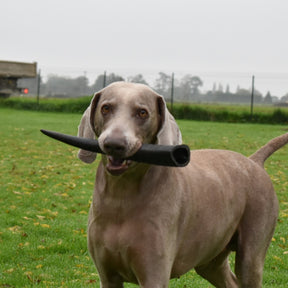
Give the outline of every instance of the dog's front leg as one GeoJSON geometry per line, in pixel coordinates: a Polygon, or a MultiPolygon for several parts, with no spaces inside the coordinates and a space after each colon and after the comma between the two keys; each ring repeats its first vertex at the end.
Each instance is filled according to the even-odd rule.
{"type": "Polygon", "coordinates": [[[168,245],[166,245],[165,241],[157,241],[151,234],[151,238],[154,238],[154,241],[148,241],[139,247],[141,249],[134,249],[131,264],[132,271],[133,270],[140,288],[168,288],[170,278],[171,274],[172,264],[168,245]]]}
{"type": "MultiPolygon", "coordinates": [[[[155,269],[150,271],[146,273],[145,277],[143,277],[141,276],[138,282],[139,282],[140,288],[168,288],[170,276],[165,270],[162,270],[157,272],[154,270],[158,270],[159,267],[154,267],[155,269]]],[[[143,275],[143,271],[141,274],[143,275]]],[[[152,267],[154,266],[152,265],[151,265],[152,267]]]]}
{"type": "Polygon", "coordinates": [[[106,282],[101,282],[100,287],[101,288],[124,288],[123,283],[124,282],[115,282],[117,283],[109,282],[109,283],[105,281],[106,282]]]}
{"type": "Polygon", "coordinates": [[[135,247],[131,247],[127,250],[131,250],[120,260],[126,263],[121,267],[111,267],[110,259],[107,261],[98,256],[105,254],[98,251],[94,256],[91,248],[90,252],[97,268],[100,278],[101,284],[100,288],[123,288],[123,282],[137,283],[140,288],[168,288],[170,278],[171,268],[168,258],[162,251],[157,251],[153,254],[147,253],[147,250],[139,249],[135,247]],[[100,258],[100,261],[96,261],[100,258]]]}

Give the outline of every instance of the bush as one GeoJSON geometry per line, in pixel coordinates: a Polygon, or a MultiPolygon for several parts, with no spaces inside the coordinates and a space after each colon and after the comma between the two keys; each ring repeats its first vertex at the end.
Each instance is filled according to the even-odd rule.
{"type": "Polygon", "coordinates": [[[272,124],[288,124],[288,112],[284,109],[282,110],[278,108],[275,110],[270,108],[268,109],[263,109],[263,111],[254,113],[252,118],[249,110],[249,106],[246,106],[246,108],[239,106],[231,106],[221,107],[210,105],[199,105],[177,104],[173,106],[173,114],[176,119],[184,119],[202,121],[228,122],[235,123],[247,123],[245,122],[272,124]]]}
{"type": "Polygon", "coordinates": [[[78,113],[83,113],[90,103],[91,97],[87,96],[88,97],[75,98],[71,99],[40,99],[39,105],[36,100],[31,98],[16,98],[0,99],[0,106],[10,108],[16,109],[31,110],[47,112],[55,112],[78,113]]]}
{"type": "MultiPolygon", "coordinates": [[[[173,114],[176,119],[182,119],[202,121],[228,122],[235,123],[247,123],[245,122],[272,124],[288,124],[288,113],[286,108],[279,108],[275,109],[271,107],[263,107],[257,109],[256,108],[252,118],[250,113],[249,106],[239,106],[235,105],[231,106],[226,106],[198,104],[173,104],[173,114]]],[[[80,113],[83,113],[90,103],[91,96],[86,97],[62,99],[40,99],[40,104],[37,103],[36,99],[28,98],[16,98],[0,99],[0,107],[6,107],[16,109],[34,110],[38,111],[51,112],[80,113]]]]}

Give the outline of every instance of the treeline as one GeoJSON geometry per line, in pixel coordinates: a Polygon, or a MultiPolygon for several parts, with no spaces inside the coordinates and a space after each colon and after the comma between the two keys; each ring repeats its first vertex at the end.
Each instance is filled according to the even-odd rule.
{"type": "MultiPolygon", "coordinates": [[[[251,92],[249,89],[245,89],[238,87],[235,93],[230,92],[229,85],[224,89],[221,84],[216,87],[216,83],[211,90],[206,92],[200,91],[203,85],[203,81],[199,76],[186,75],[180,79],[176,79],[172,76],[162,72],[160,72],[154,82],[149,84],[152,88],[165,97],[169,101],[171,100],[172,92],[174,101],[179,102],[199,102],[214,103],[218,102],[233,103],[250,103],[251,96],[251,92]]],[[[75,97],[91,95],[95,92],[100,90],[104,87],[116,81],[126,81],[130,82],[148,84],[142,74],[139,74],[125,78],[116,74],[112,73],[108,75],[104,74],[99,75],[93,84],[89,86],[89,79],[85,76],[81,76],[74,78],[52,75],[49,76],[46,82],[40,81],[40,95],[47,97],[55,97],[60,98],[75,97]]],[[[37,84],[35,79],[20,79],[17,86],[29,88],[29,93],[33,95],[37,94],[37,84]]],[[[275,96],[274,99],[268,91],[266,95],[263,95],[255,89],[254,92],[254,102],[259,104],[261,103],[270,104],[275,101],[275,96]]],[[[281,102],[288,102],[288,93],[280,99],[281,102]]]]}

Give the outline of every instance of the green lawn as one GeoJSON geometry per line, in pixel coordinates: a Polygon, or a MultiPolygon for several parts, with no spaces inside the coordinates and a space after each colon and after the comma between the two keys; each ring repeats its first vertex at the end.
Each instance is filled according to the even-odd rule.
{"type": "MultiPolygon", "coordinates": [[[[41,134],[38,129],[44,128],[70,134],[76,134],[81,114],[45,113],[5,109],[0,109],[0,167],[1,171],[0,184],[0,287],[87,287],[99,287],[99,281],[96,271],[87,251],[86,232],[87,215],[92,195],[94,178],[97,164],[86,165],[77,159],[77,149],[55,141],[41,134]]],[[[183,141],[193,149],[206,148],[216,148],[234,150],[248,156],[272,138],[288,131],[286,126],[239,124],[229,124],[208,122],[178,121],[183,135],[183,141]]],[[[288,146],[280,150],[267,160],[266,167],[272,179],[279,198],[281,208],[277,228],[270,248],[266,258],[263,287],[288,287],[288,176],[288,146]]],[[[212,286],[192,271],[179,279],[171,281],[170,287],[203,287],[207,288],[212,286]]],[[[135,286],[125,285],[130,288],[135,286]]]]}

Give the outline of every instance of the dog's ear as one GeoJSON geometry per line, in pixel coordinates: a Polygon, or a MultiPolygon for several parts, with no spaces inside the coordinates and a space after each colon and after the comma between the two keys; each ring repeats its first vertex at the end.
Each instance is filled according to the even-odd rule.
{"type": "Polygon", "coordinates": [[[98,125],[100,123],[96,123],[95,120],[96,111],[99,100],[101,96],[102,92],[105,88],[100,91],[94,94],[94,96],[91,101],[90,106],[91,111],[90,112],[90,116],[89,120],[91,129],[94,131],[94,134],[99,136],[98,125]]]}
{"type": "Polygon", "coordinates": [[[182,144],[182,137],[181,132],[174,118],[169,111],[167,107],[164,99],[162,96],[158,95],[157,100],[159,119],[159,127],[157,137],[157,144],[162,145],[175,145],[182,144]]]}
{"type": "MultiPolygon", "coordinates": [[[[95,132],[94,121],[96,108],[100,97],[100,93],[96,93],[93,98],[89,106],[84,113],[81,119],[80,124],[78,127],[78,137],[82,137],[91,139],[95,139],[95,132]]],[[[97,154],[97,153],[81,149],[80,149],[78,153],[78,158],[84,162],[89,164],[95,161],[97,154]]]]}
{"type": "MultiPolygon", "coordinates": [[[[84,113],[81,119],[80,123],[78,127],[78,137],[88,138],[91,139],[95,139],[95,134],[90,124],[90,117],[91,107],[89,106],[84,113]]],[[[89,164],[95,161],[97,154],[93,152],[81,149],[80,149],[78,153],[78,158],[84,162],[89,164]]]]}

